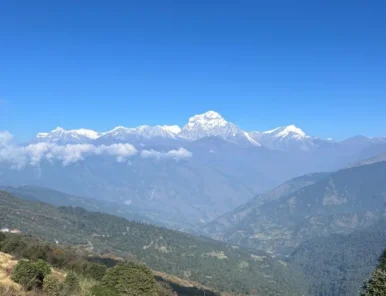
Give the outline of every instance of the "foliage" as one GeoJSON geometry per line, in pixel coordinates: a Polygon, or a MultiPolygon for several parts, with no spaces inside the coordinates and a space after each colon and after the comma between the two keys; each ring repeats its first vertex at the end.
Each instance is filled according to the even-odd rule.
{"type": "Polygon", "coordinates": [[[101,285],[97,285],[93,287],[92,286],[91,292],[93,296],[118,296],[120,295],[116,292],[112,290],[107,287],[101,285]]]}
{"type": "MultiPolygon", "coordinates": [[[[20,228],[25,234],[36,235],[50,241],[60,240],[60,244],[69,244],[78,246],[83,249],[90,248],[97,252],[111,253],[131,261],[142,262],[153,269],[162,271],[190,281],[195,281],[218,290],[236,293],[249,293],[264,294],[268,291],[273,295],[299,295],[304,294],[306,288],[303,276],[289,265],[285,266],[267,254],[259,252],[251,252],[245,249],[206,238],[200,237],[141,223],[131,222],[121,218],[106,214],[89,212],[83,209],[67,207],[56,208],[42,203],[22,200],[0,191],[0,226],[20,228]],[[265,258],[258,261],[254,258],[265,258]],[[267,282],[267,278],[274,279],[267,282]]],[[[49,252],[45,252],[42,259],[57,267],[66,267],[82,275],[85,271],[81,262],[76,262],[84,255],[68,251],[64,253],[60,250],[55,251],[51,246],[49,252]]],[[[20,256],[33,257],[21,247],[20,256]]],[[[37,246],[34,251],[35,254],[42,246],[37,246]]]]}
{"type": "Polygon", "coordinates": [[[44,279],[43,284],[43,291],[46,296],[60,296],[63,288],[63,284],[58,277],[52,274],[48,274],[44,279]]]}
{"type": "Polygon", "coordinates": [[[362,296],[386,296],[386,250],[385,250],[379,260],[379,263],[377,267],[368,281],[363,287],[364,291],[363,290],[362,296]]]}
{"type": "Polygon", "coordinates": [[[107,269],[106,266],[105,266],[101,264],[90,262],[92,263],[88,263],[86,267],[84,269],[84,275],[88,276],[98,281],[102,280],[105,274],[107,269]]]}
{"type": "Polygon", "coordinates": [[[123,262],[108,270],[102,281],[102,285],[116,292],[120,295],[125,296],[139,295],[144,296],[157,296],[156,282],[153,276],[151,271],[145,266],[141,264],[137,264],[132,262],[123,262]]]}
{"type": "Polygon", "coordinates": [[[299,268],[307,277],[309,284],[309,295],[338,296],[347,296],[358,295],[363,283],[371,274],[371,272],[377,264],[379,255],[381,254],[386,245],[386,223],[382,222],[360,231],[357,231],[347,236],[343,235],[334,235],[324,238],[315,239],[304,243],[293,252],[288,261],[294,266],[299,268]]]}
{"type": "Polygon", "coordinates": [[[75,273],[71,272],[70,271],[67,275],[63,284],[63,293],[66,295],[70,296],[74,295],[75,296],[80,290],[79,280],[78,279],[75,273]]]}
{"type": "Polygon", "coordinates": [[[12,275],[12,279],[16,282],[22,285],[25,289],[30,290],[36,287],[41,289],[45,276],[49,274],[51,270],[47,263],[41,260],[34,262],[22,260],[18,262],[12,275]]]}

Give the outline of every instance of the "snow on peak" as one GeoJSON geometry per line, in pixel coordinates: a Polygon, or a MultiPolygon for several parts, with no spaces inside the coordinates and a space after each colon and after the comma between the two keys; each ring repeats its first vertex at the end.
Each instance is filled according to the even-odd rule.
{"type": "Polygon", "coordinates": [[[84,136],[91,139],[96,139],[101,135],[97,132],[92,130],[86,129],[80,128],[82,129],[72,130],[68,131],[70,132],[84,136]]]}
{"type": "Polygon", "coordinates": [[[163,129],[174,134],[179,134],[181,132],[181,128],[177,125],[175,125],[169,126],[166,125],[162,126],[163,129]]]}
{"type": "Polygon", "coordinates": [[[228,122],[218,113],[214,111],[208,111],[208,112],[201,114],[196,115],[190,118],[189,117],[189,121],[187,125],[188,127],[193,128],[196,126],[200,126],[208,128],[218,127],[225,126],[228,122]]]}
{"type": "Polygon", "coordinates": [[[294,125],[290,125],[288,126],[275,128],[275,129],[263,132],[263,134],[268,135],[270,135],[277,138],[291,137],[296,138],[302,138],[307,137],[305,133],[299,128],[294,125]]]}
{"type": "Polygon", "coordinates": [[[196,115],[190,118],[188,122],[183,128],[179,135],[184,138],[190,140],[195,140],[207,137],[218,137],[233,143],[248,143],[256,146],[260,146],[260,144],[249,136],[249,134],[243,131],[234,124],[226,121],[220,114],[214,111],[208,111],[208,112],[201,114],[196,115]]]}
{"type": "Polygon", "coordinates": [[[80,142],[90,140],[94,140],[98,138],[100,134],[92,130],[86,129],[66,130],[60,127],[58,127],[47,133],[47,132],[37,133],[36,138],[41,141],[56,142],[69,142],[67,143],[80,142]]]}
{"type": "Polygon", "coordinates": [[[129,128],[121,126],[116,127],[113,129],[103,134],[103,136],[109,136],[121,140],[127,140],[131,137],[141,138],[147,138],[147,139],[159,137],[162,138],[176,138],[181,129],[178,125],[171,126],[163,125],[165,126],[158,125],[154,126],[146,125],[142,125],[134,128],[129,128]]]}

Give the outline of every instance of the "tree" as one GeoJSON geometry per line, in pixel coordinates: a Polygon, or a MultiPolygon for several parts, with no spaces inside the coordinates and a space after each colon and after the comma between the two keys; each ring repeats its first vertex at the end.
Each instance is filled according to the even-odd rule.
{"type": "Polygon", "coordinates": [[[77,277],[74,272],[69,272],[66,277],[63,286],[63,294],[67,296],[70,296],[75,295],[80,291],[80,287],[78,278],[77,277]]]}
{"type": "Polygon", "coordinates": [[[91,293],[94,296],[118,296],[120,295],[116,292],[108,288],[101,285],[97,285],[93,287],[92,286],[91,293]]]}
{"type": "Polygon", "coordinates": [[[379,264],[368,281],[364,286],[364,291],[361,296],[386,296],[386,250],[385,250],[379,260],[379,264]]]}
{"type": "Polygon", "coordinates": [[[51,270],[48,264],[42,260],[35,262],[20,260],[14,270],[12,276],[12,280],[22,285],[26,290],[30,290],[36,287],[38,288],[42,288],[44,279],[47,275],[51,273],[51,270]]]}
{"type": "Polygon", "coordinates": [[[123,262],[110,269],[108,269],[102,281],[103,286],[112,290],[123,296],[157,296],[156,282],[150,269],[143,265],[130,262],[123,262]]]}
{"type": "Polygon", "coordinates": [[[93,263],[93,262],[88,264],[84,272],[84,276],[88,276],[98,281],[102,280],[105,274],[107,269],[106,266],[97,263],[93,263]]]}
{"type": "Polygon", "coordinates": [[[50,296],[60,296],[63,288],[63,284],[55,275],[51,274],[49,274],[44,278],[43,285],[43,291],[45,295],[50,296]]]}

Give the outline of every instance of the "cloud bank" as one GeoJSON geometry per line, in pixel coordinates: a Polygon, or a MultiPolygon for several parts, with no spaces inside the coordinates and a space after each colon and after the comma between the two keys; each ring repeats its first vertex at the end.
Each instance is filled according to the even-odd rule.
{"type": "MultiPolygon", "coordinates": [[[[0,132],[0,162],[7,162],[11,164],[12,168],[20,169],[28,165],[33,166],[39,166],[43,160],[47,160],[51,162],[55,161],[59,161],[65,166],[75,163],[84,159],[89,156],[101,156],[106,155],[115,157],[117,162],[123,163],[128,161],[130,157],[138,153],[136,149],[133,145],[126,143],[119,143],[108,145],[78,144],[59,145],[55,143],[47,143],[41,142],[22,146],[16,145],[13,141],[13,137],[9,132],[0,132]]],[[[140,151],[141,158],[154,159],[172,159],[176,160],[185,159],[192,157],[192,153],[182,147],[178,149],[165,152],[161,152],[153,150],[144,150],[140,151]]]]}
{"type": "Polygon", "coordinates": [[[182,147],[176,150],[171,150],[167,152],[161,152],[153,150],[142,150],[141,153],[141,157],[144,158],[154,158],[158,159],[167,158],[178,160],[180,159],[184,159],[192,157],[192,153],[182,147]]]}
{"type": "Polygon", "coordinates": [[[74,163],[83,159],[88,156],[99,155],[107,155],[116,157],[117,162],[124,162],[137,153],[136,148],[130,144],[124,144],[100,145],[96,146],[91,144],[75,144],[59,145],[52,143],[42,143],[30,144],[26,146],[21,146],[15,145],[12,141],[13,138],[11,134],[7,132],[0,132],[0,161],[11,163],[12,167],[17,168],[21,168],[27,165],[38,166],[43,159],[51,161],[57,160],[61,161],[64,166],[74,163]]]}

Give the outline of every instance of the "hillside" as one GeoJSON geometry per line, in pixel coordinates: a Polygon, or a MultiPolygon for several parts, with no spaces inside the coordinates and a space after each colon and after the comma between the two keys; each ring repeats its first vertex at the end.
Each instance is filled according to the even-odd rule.
{"type": "Polygon", "coordinates": [[[371,276],[365,284],[363,288],[363,292],[360,296],[382,296],[386,295],[386,250],[385,250],[380,257],[378,261],[378,265],[374,271],[373,272],[371,276]]]}
{"type": "MultiPolygon", "coordinates": [[[[48,296],[68,296],[65,290],[65,277],[74,272],[80,289],[73,291],[72,296],[106,296],[133,295],[133,293],[107,293],[103,294],[96,287],[106,284],[109,271],[122,264],[127,264],[134,275],[135,270],[145,271],[153,289],[157,291],[156,295],[152,292],[152,296],[173,296],[173,292],[177,292],[179,296],[199,296],[203,293],[209,296],[217,296],[221,295],[199,284],[160,272],[149,270],[139,262],[126,262],[121,258],[106,255],[102,256],[82,248],[69,246],[61,247],[55,244],[50,244],[34,237],[26,237],[22,235],[1,234],[0,233],[0,295],[13,296],[35,295],[48,296]],[[50,268],[45,273],[39,280],[43,282],[43,286],[38,281],[23,281],[25,277],[34,277],[35,268],[29,264],[29,272],[20,274],[20,269],[26,267],[25,263],[35,264],[40,263],[34,267],[43,266],[50,268]],[[33,290],[33,294],[28,293],[29,289],[33,290]]],[[[137,278],[132,277],[133,289],[143,289],[145,284],[143,277],[137,278]]]]}
{"type": "Polygon", "coordinates": [[[301,244],[288,258],[288,262],[300,268],[307,277],[310,289],[308,295],[314,295],[333,296],[337,295],[344,296],[360,295],[360,291],[364,283],[370,276],[372,271],[377,264],[379,257],[386,246],[386,222],[384,221],[362,230],[356,231],[349,235],[343,235],[335,234],[328,237],[323,237],[310,240],[301,244]]]}
{"type": "Polygon", "coordinates": [[[207,238],[199,237],[140,223],[132,222],[110,215],[92,212],[79,208],[70,208],[66,207],[56,208],[43,203],[23,200],[4,192],[0,192],[0,227],[18,228],[26,234],[31,234],[40,236],[47,240],[87,247],[93,250],[113,253],[128,258],[134,258],[145,263],[153,269],[162,271],[224,291],[243,293],[250,293],[254,290],[257,295],[299,295],[304,288],[300,275],[290,267],[271,259],[268,255],[258,252],[250,253],[238,247],[221,243],[207,238]]]}
{"type": "Polygon", "coordinates": [[[259,194],[250,201],[238,207],[232,211],[217,218],[205,226],[205,232],[213,237],[222,238],[227,233],[236,228],[239,223],[243,221],[244,218],[253,213],[257,214],[261,205],[266,202],[277,200],[289,194],[291,194],[304,187],[315,183],[328,175],[328,173],[313,173],[294,178],[266,192],[259,194]]]}
{"type": "MultiPolygon", "coordinates": [[[[257,249],[263,250],[284,256],[289,254],[299,245],[306,240],[321,236],[327,236],[334,233],[348,234],[356,230],[365,228],[377,222],[383,215],[385,209],[386,191],[386,162],[378,162],[372,164],[345,169],[326,175],[314,183],[284,195],[278,199],[269,201],[257,206],[251,211],[245,213],[235,224],[223,229],[220,237],[226,241],[257,249]]],[[[232,216],[238,216],[240,212],[233,212],[232,216]]]]}
{"type": "Polygon", "coordinates": [[[96,199],[83,197],[69,194],[48,188],[37,186],[25,185],[16,187],[8,186],[0,186],[0,190],[8,192],[16,196],[22,197],[24,200],[39,201],[50,204],[57,207],[60,206],[66,206],[81,207],[89,211],[97,212],[98,211],[122,217],[130,220],[141,221],[150,223],[154,223],[156,222],[143,215],[140,215],[135,207],[129,207],[128,205],[96,199]]]}

